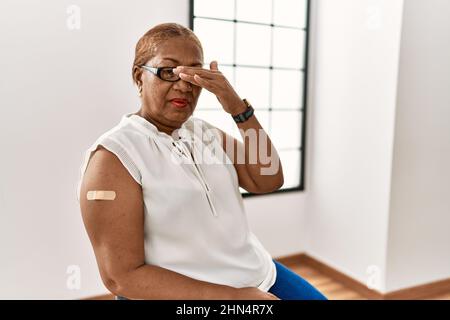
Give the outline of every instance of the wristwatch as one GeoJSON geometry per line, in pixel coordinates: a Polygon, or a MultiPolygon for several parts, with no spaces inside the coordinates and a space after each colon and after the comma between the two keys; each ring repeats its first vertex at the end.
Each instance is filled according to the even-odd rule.
{"type": "Polygon", "coordinates": [[[251,105],[247,99],[243,99],[243,101],[247,107],[247,109],[243,112],[237,115],[233,116],[232,116],[235,122],[237,123],[241,123],[246,121],[253,115],[254,111],[253,107],[251,105]]]}

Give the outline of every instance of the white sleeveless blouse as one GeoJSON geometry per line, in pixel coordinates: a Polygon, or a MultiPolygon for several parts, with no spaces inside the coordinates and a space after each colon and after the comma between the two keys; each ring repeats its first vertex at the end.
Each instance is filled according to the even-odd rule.
{"type": "Polygon", "coordinates": [[[79,202],[82,179],[93,151],[100,145],[115,154],[137,183],[141,185],[143,194],[145,219],[145,263],[165,268],[199,280],[232,286],[237,288],[251,286],[267,292],[276,280],[276,267],[270,255],[249,228],[242,197],[239,190],[237,172],[222,147],[221,136],[214,126],[203,120],[191,116],[173,136],[158,130],[156,126],[142,117],[131,113],[124,115],[119,124],[103,134],[96,141],[86,152],[80,171],[77,193],[79,202]]]}

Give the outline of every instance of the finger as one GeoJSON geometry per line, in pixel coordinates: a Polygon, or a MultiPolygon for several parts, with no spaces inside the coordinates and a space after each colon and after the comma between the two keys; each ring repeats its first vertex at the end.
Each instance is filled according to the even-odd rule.
{"type": "Polygon", "coordinates": [[[213,71],[218,71],[218,62],[214,60],[212,61],[211,61],[210,65],[210,69],[213,71]]]}
{"type": "Polygon", "coordinates": [[[214,93],[214,88],[213,86],[208,79],[203,78],[196,74],[194,76],[183,74],[185,73],[180,73],[180,78],[184,80],[194,84],[195,85],[200,86],[214,93]]]}
{"type": "Polygon", "coordinates": [[[203,78],[210,79],[214,79],[218,77],[219,76],[218,71],[214,71],[208,70],[202,68],[194,67],[185,67],[183,66],[173,70],[174,73],[184,73],[193,76],[196,74],[200,75],[203,78]]]}
{"type": "Polygon", "coordinates": [[[175,73],[179,72],[180,73],[185,73],[190,75],[193,76],[197,74],[201,76],[203,78],[213,79],[217,76],[216,75],[213,71],[200,68],[190,67],[182,67],[182,68],[174,70],[175,73]]]}
{"type": "Polygon", "coordinates": [[[180,73],[179,75],[182,80],[189,82],[197,86],[202,86],[195,80],[193,75],[191,75],[184,73],[180,73]]]}
{"type": "Polygon", "coordinates": [[[198,83],[204,88],[213,93],[214,93],[214,88],[212,84],[208,80],[203,78],[197,74],[194,76],[194,80],[198,83]]]}
{"type": "Polygon", "coordinates": [[[214,87],[208,79],[205,79],[197,74],[193,76],[195,82],[196,82],[203,88],[204,88],[212,93],[214,93],[214,87]]]}

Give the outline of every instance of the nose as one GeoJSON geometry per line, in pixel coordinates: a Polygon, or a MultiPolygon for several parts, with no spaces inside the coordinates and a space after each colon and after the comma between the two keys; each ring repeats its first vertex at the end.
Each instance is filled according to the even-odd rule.
{"type": "Polygon", "coordinates": [[[179,90],[185,92],[191,92],[192,90],[192,84],[189,82],[182,79],[178,80],[179,81],[174,82],[173,88],[177,90],[179,90]]]}

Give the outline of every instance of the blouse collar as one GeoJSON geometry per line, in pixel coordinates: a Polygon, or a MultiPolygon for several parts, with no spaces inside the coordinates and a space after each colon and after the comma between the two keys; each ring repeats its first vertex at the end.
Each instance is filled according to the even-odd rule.
{"type": "Polygon", "coordinates": [[[180,129],[174,131],[173,136],[161,131],[159,131],[157,127],[146,119],[140,116],[133,113],[128,113],[123,116],[122,120],[123,122],[128,121],[135,125],[145,134],[150,137],[157,137],[161,139],[166,140],[171,142],[182,139],[190,139],[190,131],[188,130],[189,126],[187,124],[191,121],[192,117],[190,117],[181,125],[180,129]]]}

